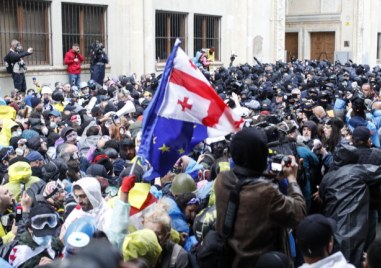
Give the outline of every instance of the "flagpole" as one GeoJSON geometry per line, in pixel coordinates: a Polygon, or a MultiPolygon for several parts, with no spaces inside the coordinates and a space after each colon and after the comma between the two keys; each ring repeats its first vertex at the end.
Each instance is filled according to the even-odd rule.
{"type": "Polygon", "coordinates": [[[140,157],[140,156],[137,155],[136,158],[135,162],[134,162],[129,174],[129,176],[133,175],[134,170],[138,161],[139,161],[140,157]]]}

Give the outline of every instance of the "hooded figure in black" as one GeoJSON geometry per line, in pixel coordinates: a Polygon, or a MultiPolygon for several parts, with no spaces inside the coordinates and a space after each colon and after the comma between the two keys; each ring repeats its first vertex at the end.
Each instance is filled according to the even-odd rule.
{"type": "Polygon", "coordinates": [[[92,45],[90,53],[91,58],[90,69],[91,77],[94,81],[100,85],[103,85],[103,81],[105,76],[105,68],[107,63],[109,62],[107,54],[105,53],[103,44],[98,41],[97,41],[92,45]]]}
{"type": "Polygon", "coordinates": [[[361,261],[367,237],[368,231],[369,201],[369,187],[378,187],[381,183],[381,167],[375,165],[361,164],[357,164],[359,157],[358,151],[355,147],[348,145],[342,145],[335,153],[333,163],[329,171],[324,177],[320,185],[319,193],[323,203],[323,214],[334,219],[337,223],[337,227],[335,235],[334,251],[340,250],[349,262],[357,267],[361,267],[361,261]]]}

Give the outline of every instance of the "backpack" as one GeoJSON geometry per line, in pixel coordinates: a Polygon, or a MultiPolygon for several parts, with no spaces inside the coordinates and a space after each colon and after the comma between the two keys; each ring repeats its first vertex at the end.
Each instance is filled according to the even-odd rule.
{"type": "Polygon", "coordinates": [[[4,58],[4,65],[7,72],[8,73],[13,73],[13,68],[14,64],[11,63],[10,54],[8,53],[4,58]]]}
{"type": "Polygon", "coordinates": [[[234,225],[238,208],[241,188],[246,185],[256,184],[258,180],[254,178],[248,178],[246,179],[239,180],[235,187],[235,189],[230,192],[228,204],[223,224],[222,233],[219,233],[214,230],[210,230],[205,236],[201,244],[196,251],[196,255],[197,263],[199,268],[231,268],[235,255],[234,251],[227,242],[228,239],[232,234],[234,230],[234,225]]]}

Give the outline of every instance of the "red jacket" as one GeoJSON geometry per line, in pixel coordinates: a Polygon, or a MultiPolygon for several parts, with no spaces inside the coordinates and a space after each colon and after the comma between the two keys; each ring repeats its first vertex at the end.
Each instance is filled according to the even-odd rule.
{"type": "Polygon", "coordinates": [[[81,54],[77,53],[72,49],[70,49],[65,55],[64,59],[64,63],[69,66],[68,67],[67,69],[68,73],[73,74],[80,74],[81,72],[81,62],[85,61],[84,60],[84,58],[81,54]],[[77,62],[74,61],[75,58],[78,58],[79,61],[77,62]]]}

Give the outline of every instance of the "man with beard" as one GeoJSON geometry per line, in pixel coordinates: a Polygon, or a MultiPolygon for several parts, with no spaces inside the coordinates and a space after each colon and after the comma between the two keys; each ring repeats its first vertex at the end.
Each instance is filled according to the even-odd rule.
{"type": "Polygon", "coordinates": [[[124,179],[120,188],[119,198],[115,199],[114,207],[112,209],[107,206],[106,202],[103,198],[101,192],[101,186],[98,180],[92,177],[84,177],[73,184],[73,195],[78,205],[75,208],[66,219],[60,234],[61,240],[65,235],[66,231],[70,224],[81,217],[88,216],[94,218],[96,228],[101,231],[104,231],[111,242],[119,246],[120,246],[124,238],[128,231],[130,207],[129,200],[129,192],[133,187],[135,183],[135,176],[129,176],[124,179]]]}
{"type": "Polygon", "coordinates": [[[136,155],[136,150],[135,145],[132,140],[128,139],[124,139],[126,140],[121,141],[121,149],[120,154],[122,158],[128,162],[132,162],[131,161],[136,155]]]}

